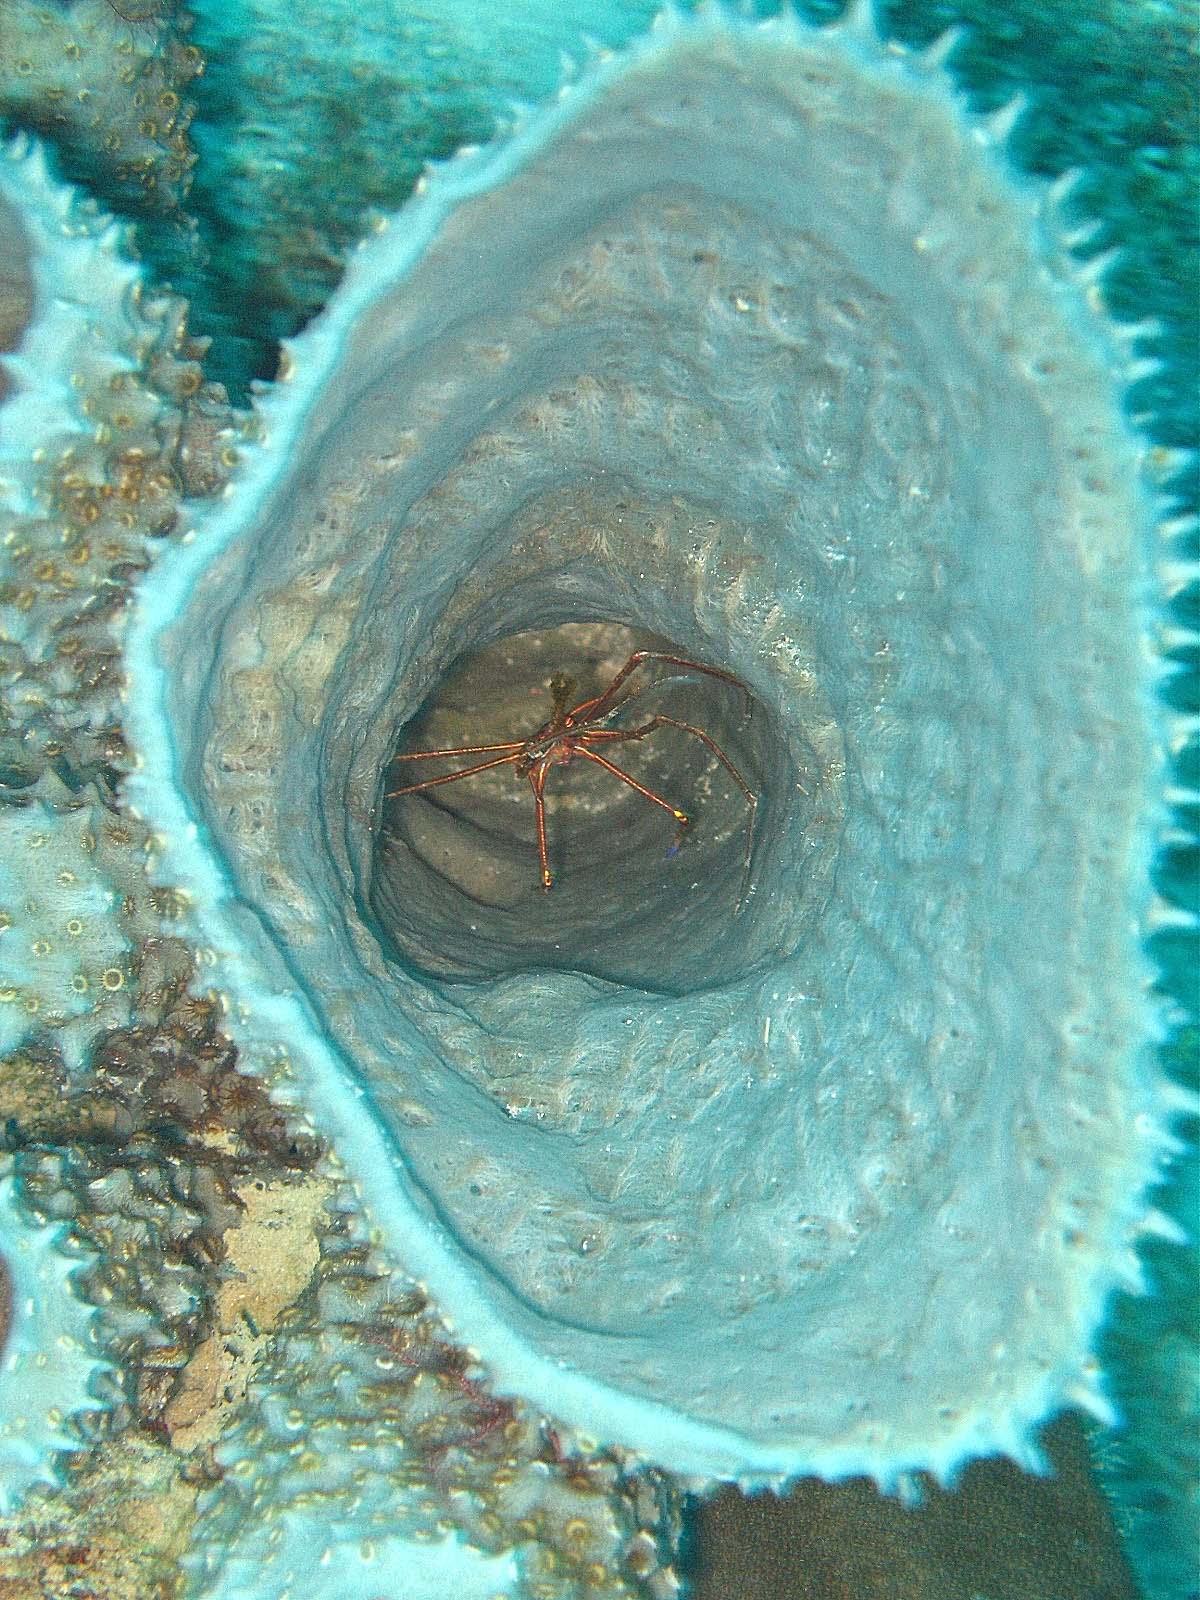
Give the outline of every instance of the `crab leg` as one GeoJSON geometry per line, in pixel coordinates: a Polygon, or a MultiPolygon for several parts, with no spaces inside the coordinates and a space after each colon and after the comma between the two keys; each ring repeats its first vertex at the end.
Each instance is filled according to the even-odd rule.
{"type": "Polygon", "coordinates": [[[530,781],[534,796],[539,859],[543,889],[547,891],[552,887],[553,880],[549,867],[545,820],[544,791],[548,767],[543,763],[533,768],[529,774],[530,781]]]}
{"type": "Polygon", "coordinates": [[[757,798],[732,761],[710,735],[697,726],[659,712],[646,723],[636,728],[588,731],[580,736],[585,739],[606,738],[621,740],[643,738],[660,726],[669,725],[690,733],[702,741],[727,769],[752,809],[756,808],[757,798]]]}
{"type": "Polygon", "coordinates": [[[667,800],[640,784],[629,774],[593,751],[580,744],[575,752],[598,764],[618,778],[644,797],[670,813],[683,830],[690,825],[690,818],[667,800]]]}
{"type": "Polygon", "coordinates": [[[639,666],[648,661],[664,662],[702,673],[732,684],[744,693],[749,707],[750,697],[745,685],[731,673],[693,660],[662,652],[642,650],[633,654],[601,694],[571,709],[570,715],[573,721],[596,719],[605,715],[617,693],[626,680],[639,666]]]}
{"type": "Polygon", "coordinates": [[[740,789],[749,807],[749,816],[744,870],[749,871],[754,842],[754,829],[757,807],[757,796],[750,788],[735,765],[712,737],[700,728],[660,712],[645,724],[631,729],[601,730],[581,735],[588,740],[599,737],[622,739],[642,739],[661,725],[669,725],[690,733],[700,739],[725,767],[740,789]]]}
{"type": "Polygon", "coordinates": [[[507,755],[441,776],[425,780],[390,791],[385,792],[384,798],[392,798],[432,788],[457,781],[463,778],[501,766],[514,763],[519,759],[519,753],[523,746],[516,746],[518,753],[507,755]]]}
{"type": "Polygon", "coordinates": [[[401,753],[390,758],[389,765],[396,762],[502,751],[518,751],[524,748],[524,741],[510,741],[499,743],[470,745],[440,749],[401,753]]]}

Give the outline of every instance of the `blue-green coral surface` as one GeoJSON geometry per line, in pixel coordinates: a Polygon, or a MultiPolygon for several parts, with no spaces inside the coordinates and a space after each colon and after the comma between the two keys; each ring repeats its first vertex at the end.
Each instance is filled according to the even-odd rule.
{"type": "MultiPolygon", "coordinates": [[[[558,77],[557,45],[574,45],[580,27],[615,45],[627,40],[648,18],[620,13],[510,19],[505,50],[497,54],[484,17],[458,5],[447,15],[404,28],[404,55],[393,54],[392,19],[358,7],[353,18],[326,6],[312,17],[274,17],[260,7],[247,19],[225,7],[200,15],[196,38],[211,57],[196,144],[210,158],[194,193],[204,247],[219,268],[198,279],[200,315],[218,335],[221,373],[235,382],[254,365],[269,371],[270,340],[256,346],[243,318],[220,321],[247,291],[266,302],[265,331],[286,330],[321,301],[341,253],[359,230],[363,205],[392,206],[402,195],[421,156],[448,152],[462,137],[487,134],[498,104],[513,90],[541,99],[558,77]],[[331,86],[329,94],[291,95],[273,66],[302,35],[331,86]],[[227,121],[248,99],[264,108],[242,139],[231,138],[227,121]],[[312,200],[335,190],[322,173],[353,173],[352,182],[336,184],[337,204],[312,200]],[[235,53],[223,42],[237,29],[255,45],[235,53]],[[330,128],[316,137],[312,123],[326,119],[330,128]],[[395,106],[396,123],[378,110],[395,106]]],[[[1053,171],[1078,162],[1088,170],[1072,196],[1081,220],[1099,213],[1105,230],[1079,240],[1089,254],[1116,240],[1130,248],[1125,260],[1107,267],[1103,280],[1110,305],[1126,316],[1163,315],[1166,331],[1146,329],[1139,353],[1165,356],[1167,365],[1137,373],[1130,404],[1140,422],[1165,444],[1183,444],[1190,436],[1178,361],[1188,335],[1178,308],[1187,274],[1171,236],[1171,184],[1181,182],[1172,114],[1126,94],[1091,93],[1087,128],[1061,113],[1083,54],[1096,55],[1100,77],[1124,88],[1125,69],[1116,49],[1146,49],[1144,33],[1131,48],[1107,18],[1061,40],[1061,31],[1008,15],[1003,38],[986,23],[954,56],[964,81],[1002,103],[1010,86],[1034,90],[1032,107],[1018,133],[1018,151],[1031,163],[1053,171]],[[1115,161],[1111,152],[1133,140],[1138,160],[1115,161]]],[[[1143,1389],[1140,1350],[1162,1345],[1141,1323],[1178,1314],[1177,1303],[1158,1296],[1114,1324],[1109,1389],[1143,1389]]],[[[1184,492],[1170,536],[1184,554],[1186,493],[1182,459],[1162,452],[1153,464],[1168,489],[1184,492]]],[[[1167,1414],[1161,1397],[1158,1412],[1132,1436],[1131,1494],[1146,1497],[1146,1477],[1135,1452],[1157,1453],[1151,1440],[1167,1414]]],[[[1159,1539],[1142,1556],[1149,1579],[1169,1585],[1170,1542],[1159,1539]]],[[[1168,891],[1187,883],[1186,833],[1163,867],[1168,891]]],[[[1163,953],[1178,973],[1186,956],[1170,943],[1187,933],[1164,917],[1163,953]]],[[[1180,48],[1170,18],[1145,13],[1144,27],[1158,30],[1167,54],[1180,48]]],[[[896,18],[902,32],[932,34],[942,17],[896,18]]],[[[1173,1066],[1187,1068],[1185,1048],[1176,1045],[1173,1066]]],[[[266,1449],[251,1427],[249,1449],[266,1449]]],[[[145,229],[149,249],[158,223],[145,229]]]]}

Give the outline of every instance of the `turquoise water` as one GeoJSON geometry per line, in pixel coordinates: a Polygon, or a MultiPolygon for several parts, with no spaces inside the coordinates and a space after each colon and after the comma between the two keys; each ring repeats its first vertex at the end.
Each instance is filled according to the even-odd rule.
{"type": "MultiPolygon", "coordinates": [[[[211,63],[194,88],[200,109],[193,133],[202,156],[188,202],[199,228],[198,265],[190,282],[197,327],[215,337],[214,374],[238,393],[249,376],[273,376],[275,339],[295,331],[322,300],[336,276],[336,258],[359,237],[363,206],[392,210],[405,199],[423,164],[488,135],[513,96],[536,101],[554,91],[562,72],[561,54],[581,56],[586,38],[614,48],[645,30],[657,5],[580,0],[551,8],[530,0],[506,7],[502,34],[496,36],[490,8],[473,0],[404,7],[399,40],[387,6],[294,5],[278,10],[310,54],[303,96],[276,69],[282,40],[261,25],[276,8],[203,1],[193,36],[211,63]],[[263,249],[281,212],[291,230],[310,228],[319,246],[285,278],[263,249]],[[258,107],[254,139],[232,133],[246,104],[258,107]],[[362,89],[350,97],[339,92],[348,57],[362,89]]],[[[1187,445],[1197,437],[1196,396],[1189,378],[1200,333],[1194,267],[1197,178],[1195,41],[1187,8],[1157,4],[1068,5],[1029,0],[1016,4],[913,4],[878,10],[884,31],[920,48],[954,24],[971,30],[954,56],[954,70],[978,110],[994,109],[1019,91],[1031,99],[1016,150],[1028,171],[1052,175],[1079,166],[1089,174],[1079,196],[1082,214],[1102,219],[1102,232],[1088,250],[1119,242],[1129,254],[1118,276],[1115,309],[1124,316],[1163,316],[1173,371],[1130,398],[1138,410],[1152,409],[1163,441],[1187,445]]],[[[824,3],[801,8],[816,21],[832,18],[842,7],[824,3]]]]}

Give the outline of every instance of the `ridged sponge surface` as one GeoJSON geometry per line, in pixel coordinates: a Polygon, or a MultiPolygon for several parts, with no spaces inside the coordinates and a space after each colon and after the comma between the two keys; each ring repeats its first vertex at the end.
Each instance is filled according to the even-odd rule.
{"type": "MultiPolygon", "coordinates": [[[[128,648],[130,732],[144,762],[128,791],[159,840],[158,874],[184,887],[247,1056],[285,1046],[298,1093],[350,1166],[370,1211],[506,1390],[672,1469],[743,1478],[952,1468],[968,1455],[1004,1448],[1026,1460],[1030,1426],[1068,1396],[1103,1410],[1090,1351],[1107,1294],[1123,1270],[1164,1135],[1142,1047],[1149,1031],[1135,930],[1149,849],[1144,814],[1155,767],[1141,611],[1149,514],[1117,396],[1124,373],[1062,251],[1054,195],[1015,186],[990,128],[967,118],[937,69],[882,49],[863,28],[753,27],[709,13],[665,24],[492,149],[451,162],[364,248],[263,412],[263,440],[234,492],[145,582],[128,648]],[[653,843],[650,808],[585,815],[553,898],[529,881],[495,896],[415,844],[384,775],[405,729],[463,656],[572,621],[622,625],[729,673],[749,691],[752,715],[703,685],[662,684],[652,710],[691,694],[686,720],[720,728],[759,799],[748,893],[729,817],[674,855],[653,843]]],[[[711,768],[696,750],[663,759],[663,782],[712,787],[711,768]]]]}

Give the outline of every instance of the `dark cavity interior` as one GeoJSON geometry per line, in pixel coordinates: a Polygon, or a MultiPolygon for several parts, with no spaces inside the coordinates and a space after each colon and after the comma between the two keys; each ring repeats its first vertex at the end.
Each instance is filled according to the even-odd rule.
{"type": "MultiPolygon", "coordinates": [[[[689,992],[743,976],[777,955],[760,929],[760,898],[775,822],[771,785],[787,769],[786,751],[766,707],[734,684],[669,663],[648,662],[630,676],[604,728],[636,728],[661,713],[704,730],[720,747],[758,800],[752,809],[733,775],[699,737],[673,726],[661,726],[645,737],[595,748],[636,781],[690,815],[683,836],[669,813],[584,756],[552,767],[545,788],[551,890],[541,885],[532,787],[512,764],[382,802],[370,889],[371,910],[386,951],[407,968],[441,979],[484,980],[541,969],[566,970],[654,992],[689,992]]],[[[573,681],[570,706],[600,693],[636,649],[696,658],[695,652],[668,638],[612,621],[576,621],[515,633],[453,659],[422,708],[401,728],[396,754],[526,739],[553,715],[552,678],[562,674],[573,681]]],[[[383,772],[383,792],[490,760],[488,752],[390,763],[383,772]]],[[[729,671],[728,663],[709,659],[704,664],[729,671]]]]}

